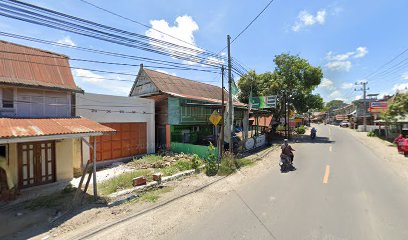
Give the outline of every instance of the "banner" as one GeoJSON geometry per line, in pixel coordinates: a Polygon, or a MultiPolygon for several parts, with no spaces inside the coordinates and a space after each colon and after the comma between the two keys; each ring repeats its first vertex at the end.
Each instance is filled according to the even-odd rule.
{"type": "Polygon", "coordinates": [[[276,101],[277,97],[273,95],[271,96],[264,96],[250,97],[249,102],[251,108],[257,109],[272,108],[276,108],[276,101]]]}

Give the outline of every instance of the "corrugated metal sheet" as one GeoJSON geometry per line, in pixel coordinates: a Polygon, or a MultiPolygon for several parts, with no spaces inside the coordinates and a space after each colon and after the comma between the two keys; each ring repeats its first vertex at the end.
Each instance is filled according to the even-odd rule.
{"type": "Polygon", "coordinates": [[[7,118],[0,118],[0,138],[32,137],[35,136],[60,135],[65,134],[92,133],[102,132],[103,133],[115,132],[115,130],[113,129],[93,121],[83,118],[61,118],[39,119],[29,119],[7,118]]]}
{"type": "MultiPolygon", "coordinates": [[[[143,68],[143,69],[159,90],[172,96],[196,100],[220,103],[222,98],[221,91],[220,87],[183,78],[159,72],[143,68]]],[[[240,102],[234,101],[234,105],[245,106],[246,104],[240,102]]],[[[228,100],[228,95],[224,90],[224,97],[226,103],[228,100]]]]}
{"type": "Polygon", "coordinates": [[[23,85],[41,87],[65,89],[78,91],[79,89],[75,83],[69,66],[68,57],[64,55],[58,54],[43,50],[20,45],[4,41],[0,41],[0,83],[23,85]]]}

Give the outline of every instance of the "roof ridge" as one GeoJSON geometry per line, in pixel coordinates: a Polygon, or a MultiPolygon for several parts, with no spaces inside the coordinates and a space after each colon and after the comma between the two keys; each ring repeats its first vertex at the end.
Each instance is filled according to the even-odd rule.
{"type": "Polygon", "coordinates": [[[0,40],[0,42],[2,42],[6,44],[10,44],[21,47],[30,49],[39,51],[50,54],[59,56],[69,59],[69,57],[68,56],[64,54],[58,53],[51,51],[43,49],[33,47],[20,44],[18,44],[16,43],[3,40],[0,40]]]}
{"type": "Polygon", "coordinates": [[[177,76],[166,73],[160,71],[149,69],[144,67],[143,69],[146,70],[151,71],[162,74],[172,77],[175,77],[183,80],[192,82],[197,83],[203,84],[219,88],[221,89],[221,87],[211,84],[198,81],[199,80],[193,80],[177,76]]]}

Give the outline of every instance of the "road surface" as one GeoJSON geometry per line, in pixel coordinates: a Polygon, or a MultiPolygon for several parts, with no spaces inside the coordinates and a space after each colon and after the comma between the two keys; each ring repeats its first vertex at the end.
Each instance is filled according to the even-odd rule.
{"type": "MultiPolygon", "coordinates": [[[[317,140],[311,141],[306,138],[304,142],[296,144],[296,155],[295,159],[296,171],[282,174],[274,167],[268,173],[261,176],[253,176],[254,180],[235,188],[231,194],[226,195],[220,205],[198,218],[191,217],[191,221],[182,223],[185,226],[176,226],[172,233],[161,237],[165,239],[274,239],[282,240],[289,239],[325,239],[329,240],[344,239],[408,239],[408,189],[405,182],[390,167],[388,163],[377,156],[366,146],[353,137],[347,129],[332,126],[318,125],[317,140]]],[[[129,226],[140,224],[140,219],[132,219],[115,229],[100,232],[92,237],[95,239],[102,237],[111,237],[119,239],[144,239],[129,226]]]]}
{"type": "Polygon", "coordinates": [[[366,146],[359,142],[345,130],[338,127],[318,125],[318,139],[314,142],[297,145],[295,162],[297,171],[281,175],[278,171],[273,171],[249,185],[236,189],[236,193],[225,200],[221,207],[204,217],[199,222],[191,223],[191,228],[174,237],[181,239],[333,239],[408,239],[408,189],[383,160],[374,155],[366,146]]]}

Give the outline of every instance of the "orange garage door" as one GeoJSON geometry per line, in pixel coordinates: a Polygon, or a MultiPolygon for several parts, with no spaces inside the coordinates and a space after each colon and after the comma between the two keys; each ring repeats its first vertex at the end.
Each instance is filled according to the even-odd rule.
{"type": "MultiPolygon", "coordinates": [[[[146,123],[101,123],[104,125],[112,128],[117,130],[117,134],[101,136],[96,138],[97,143],[96,152],[97,161],[111,160],[113,159],[124,158],[147,153],[147,134],[146,123]]],[[[93,156],[92,149],[91,152],[91,160],[93,156]]],[[[91,138],[91,144],[93,144],[93,138],[91,138]]]]}

